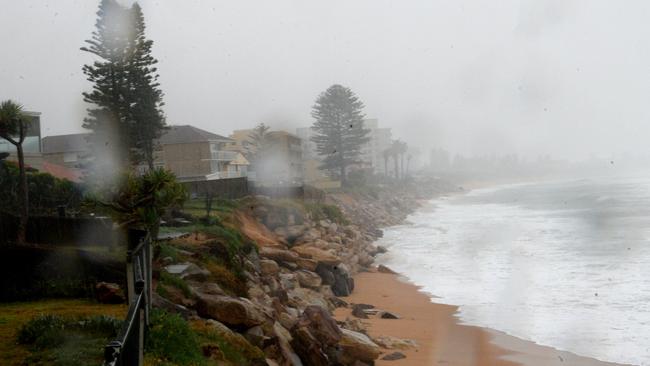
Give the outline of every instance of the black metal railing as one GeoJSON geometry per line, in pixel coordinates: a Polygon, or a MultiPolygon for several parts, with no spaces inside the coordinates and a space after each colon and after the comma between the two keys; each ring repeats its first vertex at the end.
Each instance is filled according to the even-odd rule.
{"type": "Polygon", "coordinates": [[[130,230],[128,234],[127,269],[127,281],[129,308],[126,320],[117,337],[105,347],[104,366],[138,366],[143,364],[144,338],[149,322],[149,317],[151,289],[151,237],[147,232],[136,230],[130,230]]]}

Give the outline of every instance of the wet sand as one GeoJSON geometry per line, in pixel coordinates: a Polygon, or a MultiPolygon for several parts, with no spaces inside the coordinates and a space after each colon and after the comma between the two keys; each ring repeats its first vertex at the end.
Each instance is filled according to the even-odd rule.
{"type": "MultiPolygon", "coordinates": [[[[465,365],[469,366],[560,365],[593,366],[616,365],[584,357],[542,346],[489,329],[459,324],[459,320],[455,315],[458,307],[433,303],[430,296],[420,291],[417,287],[398,275],[372,272],[355,275],[355,289],[352,295],[343,299],[349,303],[361,303],[374,305],[378,309],[388,311],[400,316],[400,319],[381,319],[374,316],[361,320],[368,325],[368,332],[371,337],[382,335],[415,340],[418,347],[404,350],[385,350],[375,365],[465,365]],[[390,361],[381,360],[382,356],[397,351],[407,355],[405,359],[390,361]]],[[[347,317],[354,318],[350,313],[350,309],[339,308],[335,313],[336,320],[343,320],[347,317]]]]}

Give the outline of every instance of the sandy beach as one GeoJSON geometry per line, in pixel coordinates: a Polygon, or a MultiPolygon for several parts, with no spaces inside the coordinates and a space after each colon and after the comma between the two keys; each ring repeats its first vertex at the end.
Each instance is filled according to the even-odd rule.
{"type": "MultiPolygon", "coordinates": [[[[351,304],[372,304],[375,308],[397,314],[401,319],[384,319],[371,315],[369,319],[362,320],[368,327],[368,333],[371,337],[386,336],[414,340],[418,347],[402,350],[385,350],[375,365],[492,365],[500,366],[527,365],[616,365],[543,346],[498,332],[490,329],[459,324],[459,320],[455,315],[458,307],[433,303],[430,296],[420,291],[417,286],[407,282],[405,278],[394,274],[374,272],[366,272],[355,275],[355,290],[351,296],[343,299],[351,304]],[[383,356],[398,351],[406,355],[405,359],[391,361],[381,360],[383,356]]],[[[337,320],[344,320],[348,317],[353,318],[350,309],[338,308],[335,314],[337,320]]]]}

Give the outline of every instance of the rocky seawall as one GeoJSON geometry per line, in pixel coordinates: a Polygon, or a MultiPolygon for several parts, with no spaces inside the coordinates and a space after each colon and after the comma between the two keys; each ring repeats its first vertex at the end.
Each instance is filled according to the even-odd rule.
{"type": "MultiPolygon", "coordinates": [[[[226,232],[240,233],[229,240],[222,232],[195,233],[166,243],[169,256],[160,255],[158,261],[158,284],[164,291],[156,291],[156,305],[172,311],[212,329],[227,339],[236,339],[239,345],[248,349],[248,365],[371,365],[380,357],[397,357],[393,349],[396,344],[408,347],[408,340],[371,339],[358,319],[374,311],[360,304],[349,304],[341,299],[354,291],[354,274],[374,268],[374,257],[386,250],[372,243],[382,235],[381,227],[401,223],[423,200],[443,192],[454,190],[452,186],[438,182],[397,187],[388,187],[366,194],[331,193],[324,202],[314,203],[289,200],[274,200],[262,197],[250,198],[238,204],[221,224],[226,232]],[[354,309],[350,318],[336,322],[331,314],[339,307],[354,309]],[[255,245],[232,248],[232,240],[255,245]]],[[[206,356],[219,360],[219,350],[203,349],[206,356]]]]}

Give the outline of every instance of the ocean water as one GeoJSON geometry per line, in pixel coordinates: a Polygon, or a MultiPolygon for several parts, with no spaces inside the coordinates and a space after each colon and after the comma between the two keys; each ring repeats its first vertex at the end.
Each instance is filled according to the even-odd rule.
{"type": "Polygon", "coordinates": [[[434,301],[461,306],[459,316],[463,323],[493,328],[524,339],[601,360],[650,366],[650,177],[623,179],[590,179],[545,183],[507,185],[434,200],[408,218],[408,224],[388,228],[379,243],[390,249],[379,261],[400,272],[435,297],[434,301]]]}

